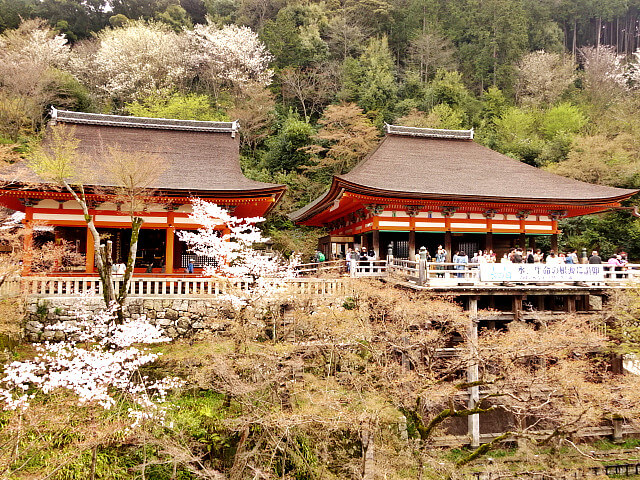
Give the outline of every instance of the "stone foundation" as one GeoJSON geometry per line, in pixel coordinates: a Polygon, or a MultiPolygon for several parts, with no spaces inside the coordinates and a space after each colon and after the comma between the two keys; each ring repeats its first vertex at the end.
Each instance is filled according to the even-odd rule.
{"type": "MultiPolygon", "coordinates": [[[[222,331],[227,329],[234,314],[228,301],[213,299],[164,298],[160,299],[136,298],[129,298],[124,309],[125,317],[135,319],[145,316],[150,323],[161,328],[168,337],[175,338],[190,335],[199,331],[222,331]]],[[[26,339],[31,342],[54,341],[66,340],[66,333],[59,327],[71,326],[76,323],[79,306],[86,312],[98,312],[104,309],[104,303],[101,297],[91,297],[82,299],[58,297],[57,298],[37,299],[29,300],[24,321],[24,331],[26,339]]]]}

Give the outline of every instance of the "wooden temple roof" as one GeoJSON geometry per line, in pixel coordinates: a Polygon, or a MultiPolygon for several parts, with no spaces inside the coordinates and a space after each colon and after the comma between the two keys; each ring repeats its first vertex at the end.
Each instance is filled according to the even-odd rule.
{"type": "Polygon", "coordinates": [[[326,209],[345,191],[380,197],[452,201],[490,202],[553,205],[590,205],[617,202],[628,198],[639,191],[591,184],[557,175],[513,159],[474,142],[472,130],[447,130],[406,127],[387,125],[385,138],[372,153],[347,174],[334,176],[330,189],[308,205],[290,215],[293,220],[304,222],[326,209]]]}
{"type": "MultiPolygon", "coordinates": [[[[166,194],[178,194],[182,196],[197,195],[250,196],[257,195],[262,196],[272,194],[277,201],[285,190],[286,186],[250,180],[244,176],[240,168],[238,123],[148,118],[74,112],[52,109],[52,124],[65,124],[73,127],[75,136],[80,142],[78,151],[96,165],[101,165],[108,156],[110,146],[124,151],[140,153],[142,158],[147,155],[158,157],[167,165],[152,187],[166,194]]],[[[46,183],[34,174],[25,161],[16,163],[0,173],[0,180],[13,185],[40,184],[46,183]]],[[[103,169],[97,167],[87,183],[99,187],[114,186],[103,169]]]]}

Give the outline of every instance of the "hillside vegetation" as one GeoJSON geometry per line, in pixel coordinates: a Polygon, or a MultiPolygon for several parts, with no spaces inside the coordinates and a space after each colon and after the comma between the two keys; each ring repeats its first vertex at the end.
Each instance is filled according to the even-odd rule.
{"type": "MultiPolygon", "coordinates": [[[[458,306],[447,301],[363,281],[355,284],[353,294],[342,303],[307,298],[289,299],[275,297],[246,309],[223,308],[218,318],[211,318],[208,333],[151,348],[160,358],[130,373],[130,385],[156,384],[166,377],[178,377],[168,392],[140,414],[129,384],[109,387],[112,403],[107,410],[95,401],[83,401],[69,386],[42,393],[34,380],[28,390],[30,407],[0,413],[0,462],[3,479],[298,479],[468,479],[475,470],[505,475],[541,471],[553,478],[591,466],[634,458],[635,439],[618,447],[605,440],[585,445],[579,432],[591,427],[610,426],[615,419],[635,427],[640,414],[639,377],[614,375],[607,370],[610,348],[636,351],[638,345],[632,316],[608,321],[624,332],[625,343],[607,343],[583,317],[559,316],[554,320],[512,324],[508,332],[481,330],[477,344],[468,334],[469,319],[458,306]],[[462,447],[466,442],[467,416],[479,413],[483,432],[499,434],[507,443],[490,443],[480,451],[462,447]],[[471,411],[466,404],[466,369],[474,362],[480,369],[481,402],[471,411]],[[456,347],[454,356],[441,352],[456,347]]],[[[33,346],[15,348],[13,358],[24,362],[34,357],[33,346]]],[[[618,297],[619,307],[635,313],[637,297],[618,297]]]]}

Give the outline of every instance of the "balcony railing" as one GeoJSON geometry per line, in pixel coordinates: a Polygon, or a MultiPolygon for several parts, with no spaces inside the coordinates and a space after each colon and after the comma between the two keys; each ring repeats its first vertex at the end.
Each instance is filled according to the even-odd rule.
{"type": "MultiPolygon", "coordinates": [[[[508,281],[500,282],[481,281],[479,263],[443,263],[429,262],[425,260],[410,260],[393,258],[387,268],[389,274],[394,274],[412,283],[423,286],[443,287],[461,285],[487,285],[499,283],[509,283],[508,281]]],[[[591,285],[626,285],[640,283],[640,264],[628,264],[622,267],[606,264],[601,264],[602,272],[601,278],[595,281],[583,281],[580,276],[559,281],[552,276],[528,281],[513,280],[514,282],[527,284],[562,283],[572,283],[579,282],[591,285]]],[[[564,265],[568,268],[572,265],[564,265]]]]}
{"type": "MultiPolygon", "coordinates": [[[[134,297],[142,297],[199,296],[208,297],[228,294],[241,295],[254,291],[256,285],[247,279],[208,278],[197,277],[133,277],[129,287],[128,295],[134,297]]],[[[23,294],[36,297],[65,296],[102,295],[103,287],[99,277],[46,277],[28,276],[11,280],[5,289],[0,288],[0,295],[7,297],[23,294]]],[[[262,285],[268,289],[279,290],[286,294],[301,295],[314,295],[337,296],[347,294],[347,284],[340,278],[295,278],[293,279],[276,279],[263,281],[262,285]]],[[[114,279],[114,287],[119,289],[122,280],[114,279]]]]}

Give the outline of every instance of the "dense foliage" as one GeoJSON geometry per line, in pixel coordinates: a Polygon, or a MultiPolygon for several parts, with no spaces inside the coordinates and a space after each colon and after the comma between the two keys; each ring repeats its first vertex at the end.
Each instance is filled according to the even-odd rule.
{"type": "MultiPolygon", "coordinates": [[[[242,126],[243,169],[251,178],[288,184],[288,195],[269,221],[273,229],[293,228],[284,215],[301,206],[326,187],[332,175],[350,169],[375,143],[384,122],[440,128],[475,128],[477,141],[524,162],[589,182],[634,188],[640,185],[639,133],[640,37],[636,36],[640,14],[639,0],[599,2],[584,0],[502,0],[445,2],[440,0],[301,2],[290,0],[116,0],[0,0],[0,157],[12,161],[39,135],[49,105],[85,111],[212,120],[239,119],[242,126]]],[[[627,213],[586,218],[565,225],[564,246],[601,248],[606,255],[621,247],[640,258],[635,223],[627,213]]]]}

